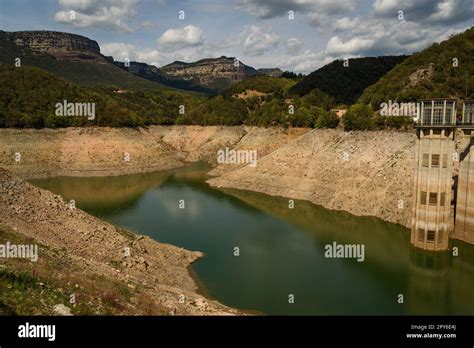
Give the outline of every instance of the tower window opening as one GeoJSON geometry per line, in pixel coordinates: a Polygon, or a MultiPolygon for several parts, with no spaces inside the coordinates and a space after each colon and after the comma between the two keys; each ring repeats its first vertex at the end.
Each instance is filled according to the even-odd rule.
{"type": "Polygon", "coordinates": [[[473,123],[474,119],[474,103],[472,102],[466,102],[464,105],[464,124],[468,124],[469,125],[473,123]]]}
{"type": "Polygon", "coordinates": [[[439,230],[438,233],[438,244],[442,244],[443,240],[444,232],[443,230],[439,230]]]}
{"type": "Polygon", "coordinates": [[[431,123],[432,102],[425,102],[423,106],[423,125],[430,125],[431,123]]]}
{"type": "Polygon", "coordinates": [[[421,191],[420,194],[420,202],[422,205],[426,205],[427,192],[421,191]]]}
{"type": "Polygon", "coordinates": [[[423,155],[422,162],[422,166],[424,167],[428,167],[429,165],[429,154],[425,153],[423,155]]]}
{"type": "Polygon", "coordinates": [[[418,230],[418,241],[423,242],[424,240],[425,234],[425,230],[420,228],[418,230]]]}
{"type": "Polygon", "coordinates": [[[436,125],[442,125],[443,123],[443,116],[444,106],[444,102],[436,102],[434,103],[433,118],[433,124],[436,125]]]}
{"type": "Polygon", "coordinates": [[[428,230],[427,237],[427,241],[432,242],[435,240],[435,231],[431,230],[428,230]]]}

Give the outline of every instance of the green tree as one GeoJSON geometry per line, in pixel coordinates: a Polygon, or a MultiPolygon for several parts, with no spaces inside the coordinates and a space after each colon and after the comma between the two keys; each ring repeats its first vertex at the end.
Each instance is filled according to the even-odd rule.
{"type": "Polygon", "coordinates": [[[340,121],[338,117],[335,113],[328,111],[326,111],[321,109],[317,118],[315,126],[317,128],[335,128],[339,125],[339,121],[340,121]]]}
{"type": "Polygon", "coordinates": [[[355,104],[350,107],[346,113],[343,118],[344,128],[346,131],[357,130],[369,130],[373,129],[375,125],[373,109],[370,105],[362,104],[355,104]]]}
{"type": "Polygon", "coordinates": [[[291,126],[296,127],[312,127],[314,123],[313,116],[309,109],[305,107],[300,107],[296,109],[294,114],[289,116],[289,121],[291,126]]]}

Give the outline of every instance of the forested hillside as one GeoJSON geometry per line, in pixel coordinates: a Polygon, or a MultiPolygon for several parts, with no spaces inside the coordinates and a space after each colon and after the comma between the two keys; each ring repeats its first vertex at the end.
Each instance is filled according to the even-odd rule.
{"type": "Polygon", "coordinates": [[[343,60],[337,60],[311,73],[291,88],[290,92],[302,96],[307,94],[314,89],[318,89],[334,98],[337,103],[352,104],[360,97],[365,89],[376,82],[383,76],[397,65],[405,60],[407,56],[386,56],[382,57],[372,57],[349,59],[346,67],[343,60]]]}
{"type": "Polygon", "coordinates": [[[139,91],[116,94],[113,88],[102,87],[86,88],[72,83],[40,69],[33,67],[8,67],[2,66],[0,70],[0,127],[39,128],[48,127],[48,128],[91,125],[126,126],[137,126],[151,124],[173,124],[179,114],[179,105],[185,105],[191,109],[201,98],[191,94],[158,88],[146,91],[139,91]],[[55,104],[65,100],[74,103],[95,103],[96,116],[94,120],[89,120],[85,117],[59,117],[55,115],[55,104]]]}
{"type": "Polygon", "coordinates": [[[447,98],[474,99],[474,26],[463,33],[456,35],[445,41],[433,44],[428,48],[408,58],[373,85],[366,89],[360,99],[361,103],[370,103],[375,109],[379,108],[381,102],[390,100],[405,101],[414,101],[427,98],[447,98]]]}

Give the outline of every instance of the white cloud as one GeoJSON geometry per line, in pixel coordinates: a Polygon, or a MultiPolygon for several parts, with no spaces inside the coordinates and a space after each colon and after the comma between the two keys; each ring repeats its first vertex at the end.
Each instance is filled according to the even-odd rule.
{"type": "Polygon", "coordinates": [[[341,31],[352,30],[356,28],[360,23],[359,18],[355,18],[351,19],[347,17],[343,17],[336,21],[333,27],[336,31],[341,31]]]}
{"type": "Polygon", "coordinates": [[[201,46],[187,47],[169,51],[164,51],[157,49],[149,49],[136,47],[136,45],[119,42],[113,42],[111,43],[106,43],[101,45],[101,51],[103,55],[115,57],[113,58],[118,61],[123,61],[127,58],[132,61],[142,62],[159,67],[167,64],[173,61],[177,60],[190,62],[205,58],[217,57],[218,56],[205,45],[201,46]]]}
{"type": "Polygon", "coordinates": [[[300,54],[291,56],[287,58],[282,59],[279,64],[284,70],[290,70],[299,73],[307,73],[315,70],[320,67],[329,62],[330,61],[325,60],[323,56],[320,53],[316,53],[310,50],[307,50],[300,54]]]}
{"type": "Polygon", "coordinates": [[[311,26],[319,28],[324,28],[330,25],[334,20],[333,18],[341,15],[345,13],[355,11],[356,7],[356,0],[270,0],[234,0],[235,8],[243,10],[252,15],[264,19],[269,19],[289,15],[289,11],[295,12],[295,20],[302,18],[311,26]]]}
{"type": "Polygon", "coordinates": [[[250,27],[246,27],[241,34],[243,38],[243,52],[248,55],[255,56],[261,55],[270,50],[278,45],[280,41],[280,37],[276,33],[272,32],[266,32],[261,28],[252,24],[250,27]]]}
{"type": "Polygon", "coordinates": [[[366,39],[359,37],[355,37],[344,42],[337,36],[333,36],[335,37],[331,37],[327,44],[326,51],[327,55],[338,56],[352,54],[356,55],[361,52],[366,51],[373,47],[374,39],[366,39]]]}
{"type": "Polygon", "coordinates": [[[123,62],[125,59],[129,59],[131,61],[144,62],[148,64],[154,65],[158,67],[165,57],[156,50],[150,49],[138,49],[135,45],[123,43],[115,42],[113,43],[108,43],[101,45],[101,52],[106,56],[110,56],[114,57],[114,60],[123,62]]]}
{"type": "Polygon", "coordinates": [[[58,2],[62,10],[55,14],[55,20],[60,23],[77,27],[99,27],[107,29],[129,32],[132,30],[129,24],[130,19],[135,15],[135,8],[138,0],[59,0],[58,2]]]}
{"type": "Polygon", "coordinates": [[[447,25],[462,22],[474,17],[474,0],[400,0],[396,1],[392,0],[375,0],[373,4],[374,15],[381,17],[398,17],[398,11],[402,11],[406,20],[427,23],[434,25],[447,25]]]}
{"type": "Polygon", "coordinates": [[[286,47],[287,53],[291,54],[295,54],[299,53],[303,45],[301,41],[294,37],[289,39],[286,42],[286,47]]]}
{"type": "Polygon", "coordinates": [[[393,55],[410,54],[422,50],[434,42],[438,42],[448,38],[452,34],[461,30],[448,29],[440,27],[432,27],[415,22],[370,18],[372,19],[363,19],[358,17],[351,20],[347,19],[343,19],[335,24],[335,28],[347,28],[349,31],[340,35],[332,36],[328,41],[324,54],[334,58],[339,58],[363,56],[393,55]]]}
{"type": "Polygon", "coordinates": [[[171,28],[167,30],[162,34],[158,40],[159,46],[165,49],[181,49],[189,47],[199,46],[204,44],[204,36],[202,31],[199,27],[192,25],[188,25],[183,28],[171,28]]]}
{"type": "Polygon", "coordinates": [[[155,23],[152,21],[145,20],[147,21],[142,21],[141,24],[142,28],[147,29],[149,30],[154,28],[155,27],[155,23]]]}
{"type": "Polygon", "coordinates": [[[168,56],[170,61],[174,61],[177,60],[189,62],[196,61],[205,58],[211,58],[216,56],[211,52],[207,51],[204,46],[199,46],[195,47],[189,47],[185,48],[172,52],[167,53],[167,58],[168,56]]]}
{"type": "Polygon", "coordinates": [[[328,15],[332,15],[355,10],[355,0],[270,0],[234,0],[236,8],[244,10],[250,14],[262,18],[272,18],[287,15],[290,10],[303,13],[318,13],[328,15]]]}
{"type": "Polygon", "coordinates": [[[433,23],[440,23],[451,24],[461,22],[470,19],[474,22],[474,1],[470,0],[447,0],[438,2],[437,11],[430,16],[429,20],[433,23]]]}

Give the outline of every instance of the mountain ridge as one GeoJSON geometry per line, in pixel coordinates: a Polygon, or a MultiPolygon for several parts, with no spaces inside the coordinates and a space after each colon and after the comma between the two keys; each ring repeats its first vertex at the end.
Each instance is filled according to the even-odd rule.
{"type": "Polygon", "coordinates": [[[29,65],[42,69],[77,84],[90,86],[99,85],[109,85],[127,89],[148,89],[157,87],[161,85],[133,75],[118,68],[106,57],[100,53],[100,48],[97,42],[81,35],[51,31],[28,31],[10,32],[0,31],[0,64],[7,66],[12,66],[18,63],[22,66],[29,65]]]}
{"type": "Polygon", "coordinates": [[[246,65],[234,57],[221,56],[217,58],[206,58],[193,62],[188,62],[176,61],[159,68],[160,72],[167,78],[172,80],[179,79],[189,81],[196,85],[217,91],[221,91],[229,87],[234,83],[242,80],[248,77],[258,74],[258,72],[255,68],[246,65]]]}
{"type": "Polygon", "coordinates": [[[78,84],[87,85],[114,85],[122,89],[147,89],[159,86],[164,86],[176,89],[212,95],[228,88],[236,82],[258,74],[266,74],[272,76],[279,76],[281,72],[279,68],[262,69],[258,70],[241,62],[234,57],[223,56],[216,58],[205,58],[192,62],[186,62],[178,60],[164,66],[158,67],[142,62],[131,62],[127,65],[101,53],[100,46],[96,41],[85,36],[64,32],[43,30],[37,31],[0,31],[0,62],[12,64],[16,58],[21,58],[23,64],[32,65],[50,72],[78,84]]]}
{"type": "Polygon", "coordinates": [[[99,45],[96,41],[81,35],[71,33],[41,30],[42,31],[20,31],[10,32],[0,31],[4,35],[16,45],[26,47],[36,53],[47,53],[59,59],[67,58],[68,59],[74,58],[74,54],[83,54],[80,58],[85,59],[86,57],[100,59],[104,58],[101,54],[99,45]]]}

